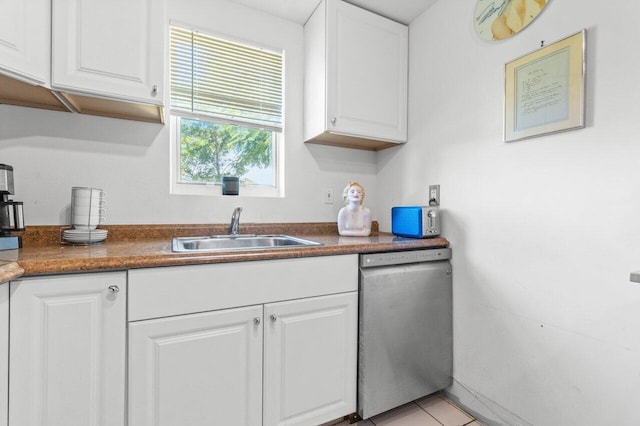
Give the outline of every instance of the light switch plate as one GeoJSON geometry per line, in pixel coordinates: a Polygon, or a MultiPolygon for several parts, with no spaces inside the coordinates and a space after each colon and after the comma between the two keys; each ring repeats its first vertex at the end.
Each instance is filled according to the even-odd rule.
{"type": "Polygon", "coordinates": [[[429,188],[429,200],[428,204],[432,206],[439,206],[440,204],[440,185],[430,185],[429,188]]]}
{"type": "Polygon", "coordinates": [[[323,203],[326,204],[333,204],[334,202],[334,192],[332,187],[327,187],[323,189],[323,203]]]}

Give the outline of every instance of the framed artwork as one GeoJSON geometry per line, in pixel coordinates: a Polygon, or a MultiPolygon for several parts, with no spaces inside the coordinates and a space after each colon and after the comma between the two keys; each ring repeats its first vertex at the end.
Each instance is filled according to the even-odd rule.
{"type": "Polygon", "coordinates": [[[505,99],[504,122],[504,141],[509,142],[558,132],[584,128],[585,124],[585,43],[586,29],[577,33],[505,64],[505,99]]]}

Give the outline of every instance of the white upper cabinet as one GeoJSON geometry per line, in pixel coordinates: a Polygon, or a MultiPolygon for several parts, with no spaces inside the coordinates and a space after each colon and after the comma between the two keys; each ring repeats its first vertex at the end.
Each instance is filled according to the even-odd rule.
{"type": "Polygon", "coordinates": [[[408,27],[340,0],[323,0],[305,26],[305,119],[304,140],[310,142],[374,150],[381,149],[407,141],[408,27]]]}
{"type": "Polygon", "coordinates": [[[165,23],[165,0],[52,0],[52,88],[66,92],[132,102],[161,105],[163,101],[165,23]]]}
{"type": "Polygon", "coordinates": [[[0,0],[0,74],[6,75],[31,84],[40,85],[45,85],[49,84],[50,64],[50,14],[51,9],[49,0],[0,0]]]}
{"type": "Polygon", "coordinates": [[[51,23],[51,5],[50,0],[0,0],[0,104],[6,104],[64,111],[69,111],[68,107],[57,98],[49,89],[50,81],[51,23]]]}

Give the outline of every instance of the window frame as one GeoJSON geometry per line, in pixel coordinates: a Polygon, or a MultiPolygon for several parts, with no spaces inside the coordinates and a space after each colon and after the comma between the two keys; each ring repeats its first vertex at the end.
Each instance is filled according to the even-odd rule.
{"type": "MultiPolygon", "coordinates": [[[[184,114],[182,115],[171,114],[169,126],[170,130],[171,160],[172,165],[171,170],[171,194],[180,195],[195,195],[222,196],[222,183],[179,182],[180,172],[180,155],[181,147],[179,118],[191,118],[200,119],[204,118],[190,117],[184,114]]],[[[260,185],[254,185],[240,184],[239,196],[258,197],[270,197],[279,198],[284,197],[283,132],[272,131],[274,136],[273,144],[274,150],[274,186],[260,185]]],[[[203,121],[223,122],[210,117],[203,121]]],[[[244,125],[244,123],[235,123],[231,122],[230,124],[237,124],[244,125]]]]}
{"type": "MultiPolygon", "coordinates": [[[[171,66],[168,67],[169,90],[167,91],[169,111],[170,147],[170,183],[170,193],[176,195],[189,195],[222,196],[222,184],[218,183],[180,182],[180,158],[181,148],[179,119],[184,118],[256,128],[272,131],[273,137],[273,154],[274,186],[264,185],[240,184],[239,196],[284,198],[284,164],[285,100],[286,81],[285,76],[285,54],[284,49],[271,48],[259,43],[240,39],[181,22],[169,21],[169,27],[174,26],[192,31],[197,31],[212,37],[258,49],[263,49],[273,52],[278,52],[282,57],[282,129],[273,128],[268,126],[259,126],[249,121],[222,118],[211,115],[191,112],[171,107],[171,66]]],[[[167,57],[171,62],[171,51],[167,57]]],[[[171,44],[169,39],[167,44],[169,49],[171,44]]]]}

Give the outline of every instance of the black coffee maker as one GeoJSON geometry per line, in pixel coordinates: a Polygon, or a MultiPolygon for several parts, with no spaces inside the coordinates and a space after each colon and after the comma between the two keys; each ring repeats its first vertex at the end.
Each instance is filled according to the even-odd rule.
{"type": "Polygon", "coordinates": [[[0,250],[6,250],[17,249],[21,247],[21,236],[12,236],[11,233],[15,231],[24,231],[23,202],[14,201],[9,199],[9,196],[14,195],[14,188],[13,167],[9,165],[0,164],[0,250]]]}

